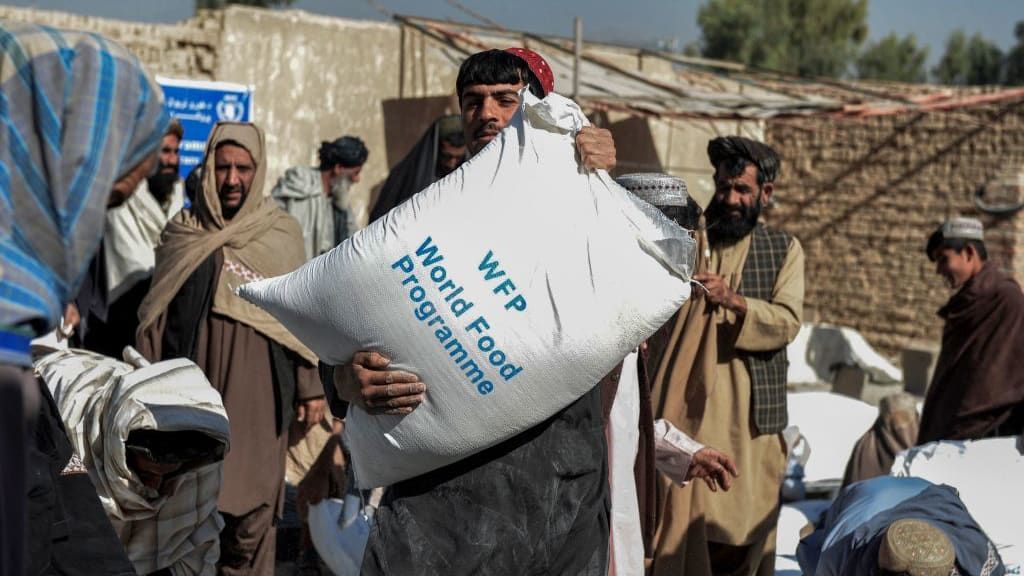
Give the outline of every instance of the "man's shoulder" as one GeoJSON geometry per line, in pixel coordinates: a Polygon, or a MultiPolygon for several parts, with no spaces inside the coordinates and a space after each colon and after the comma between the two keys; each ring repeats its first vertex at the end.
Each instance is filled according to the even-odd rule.
{"type": "Polygon", "coordinates": [[[769,226],[765,224],[759,224],[754,229],[752,233],[756,235],[760,235],[772,241],[776,241],[785,242],[787,245],[796,240],[794,236],[787,232],[781,229],[769,226]]]}
{"type": "Polygon", "coordinates": [[[764,249],[769,248],[776,252],[780,252],[784,251],[788,254],[792,254],[796,251],[802,251],[802,246],[797,237],[781,229],[770,227],[764,224],[758,224],[751,233],[751,237],[752,245],[760,245],[760,249],[764,249]]]}
{"type": "Polygon", "coordinates": [[[1000,270],[996,270],[997,277],[997,281],[992,284],[991,289],[992,294],[1008,302],[1012,302],[1024,310],[1024,292],[1017,280],[1010,275],[1000,270]]]}
{"type": "Polygon", "coordinates": [[[304,197],[321,193],[322,182],[319,171],[314,167],[300,165],[287,168],[270,192],[275,197],[304,197]]]}

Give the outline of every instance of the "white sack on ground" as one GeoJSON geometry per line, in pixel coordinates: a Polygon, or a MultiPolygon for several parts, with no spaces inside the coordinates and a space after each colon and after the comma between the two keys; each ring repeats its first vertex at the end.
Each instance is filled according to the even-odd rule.
{"type": "Polygon", "coordinates": [[[831,501],[818,499],[816,500],[805,500],[784,504],[780,508],[780,512],[777,525],[776,540],[776,555],[781,556],[787,556],[795,558],[798,545],[801,538],[801,532],[808,524],[814,525],[821,520],[831,505],[831,501]]]}
{"type": "Polygon", "coordinates": [[[203,433],[229,446],[229,424],[220,396],[198,367],[188,359],[175,359],[140,367],[84,350],[66,349],[46,355],[35,362],[35,371],[50,389],[76,454],[87,468],[101,502],[138,574],[149,574],[168,567],[173,574],[213,575],[219,554],[219,533],[225,524],[216,508],[221,482],[222,462],[218,461],[183,472],[165,481],[169,484],[161,495],[144,485],[127,464],[125,441],[131,431],[145,429],[167,432],[190,430],[203,433]]]}
{"type": "Polygon", "coordinates": [[[586,172],[577,167],[574,134],[587,122],[575,103],[554,93],[540,101],[524,90],[523,105],[508,127],[478,155],[330,252],[288,275],[243,286],[239,294],[269,311],[327,363],[344,364],[358,350],[376,350],[391,358],[393,367],[417,373],[428,386],[426,403],[406,417],[369,416],[355,408],[349,413],[345,436],[360,487],[387,485],[455,462],[542,422],[586,392],[631,350],[669,319],[689,295],[694,245],[688,233],[617,185],[604,171],[586,172]]]}
{"type": "Polygon", "coordinates": [[[936,484],[945,484],[956,488],[966,508],[997,547],[1007,568],[1018,567],[1024,562],[1024,499],[1019,495],[1024,482],[1024,458],[1020,436],[971,441],[944,441],[930,443],[899,453],[891,469],[892,476],[908,476],[919,477],[936,484]]]}
{"type": "Polygon", "coordinates": [[[838,365],[847,365],[860,367],[876,381],[885,383],[902,381],[902,371],[882,356],[855,329],[831,325],[804,323],[796,338],[787,346],[787,353],[790,363],[787,374],[787,379],[790,384],[802,383],[832,382],[838,365]]]}
{"type": "Polygon", "coordinates": [[[797,426],[809,443],[811,454],[804,468],[806,483],[833,481],[841,481],[853,448],[857,441],[872,425],[877,416],[877,408],[859,400],[827,392],[790,393],[787,398],[788,406],[789,424],[797,426]]]}

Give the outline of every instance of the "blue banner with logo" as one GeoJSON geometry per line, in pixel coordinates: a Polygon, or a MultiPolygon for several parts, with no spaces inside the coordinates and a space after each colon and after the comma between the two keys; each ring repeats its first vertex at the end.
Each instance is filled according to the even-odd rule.
{"type": "Polygon", "coordinates": [[[253,114],[253,90],[251,86],[221,82],[173,79],[161,77],[156,77],[157,83],[162,87],[165,98],[164,105],[171,116],[179,120],[184,130],[184,138],[181,143],[179,173],[183,179],[202,161],[207,140],[214,124],[220,121],[251,121],[253,114]]]}

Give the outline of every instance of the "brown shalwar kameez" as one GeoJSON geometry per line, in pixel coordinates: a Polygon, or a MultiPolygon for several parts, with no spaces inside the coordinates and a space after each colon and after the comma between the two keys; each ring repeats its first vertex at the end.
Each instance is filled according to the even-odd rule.
{"type": "MultiPolygon", "coordinates": [[[[263,535],[262,542],[240,539],[231,546],[222,548],[221,574],[273,574],[275,533],[271,520],[279,515],[284,479],[284,463],[287,446],[287,430],[277,430],[279,408],[269,339],[247,326],[213,313],[199,330],[195,361],[221,395],[230,420],[232,444],[224,464],[222,487],[218,507],[223,514],[233,516],[234,523],[242,524],[243,532],[251,531],[263,535]],[[263,529],[247,529],[245,519],[249,517],[262,525],[263,529]],[[237,572],[233,570],[236,561],[243,564],[237,572]]],[[[297,399],[307,399],[322,395],[315,368],[299,360],[296,371],[297,399]]]]}

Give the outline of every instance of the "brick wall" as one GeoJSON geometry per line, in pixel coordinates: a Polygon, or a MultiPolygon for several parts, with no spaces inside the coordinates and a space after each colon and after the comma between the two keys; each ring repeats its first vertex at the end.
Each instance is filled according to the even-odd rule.
{"type": "Polygon", "coordinates": [[[151,73],[178,78],[214,79],[217,62],[217,46],[219,42],[223,15],[219,12],[206,13],[178,24],[171,25],[130,22],[92,17],[60,12],[0,6],[0,19],[18,22],[29,22],[43,24],[59,28],[88,30],[97,32],[117,41],[133,52],[151,73]]]}
{"type": "Polygon", "coordinates": [[[782,156],[782,175],[767,220],[799,237],[807,254],[807,318],[857,328],[882,352],[893,356],[903,346],[916,342],[935,342],[941,337],[941,322],[934,313],[949,298],[949,292],[922,251],[928,236],[943,219],[956,215],[978,216],[985,224],[990,259],[1019,278],[1024,277],[1024,214],[996,217],[981,213],[975,206],[974,195],[980,186],[987,186],[986,200],[1019,203],[1024,167],[1024,100],[944,112],[915,113],[860,119],[783,119],[768,122],[765,138],[782,156]]]}

